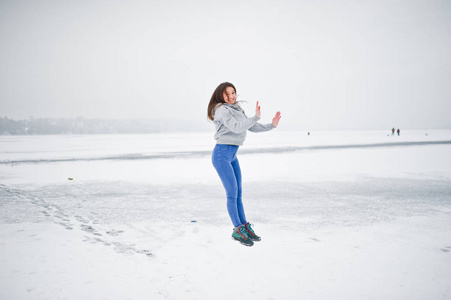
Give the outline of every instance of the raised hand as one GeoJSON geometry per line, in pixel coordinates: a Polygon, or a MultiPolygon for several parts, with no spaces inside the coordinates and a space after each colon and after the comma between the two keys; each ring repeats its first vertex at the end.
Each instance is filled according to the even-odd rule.
{"type": "Polygon", "coordinates": [[[281,113],[279,112],[278,111],[272,121],[273,126],[276,127],[278,126],[279,122],[279,121],[281,118],[281,113]]]}
{"type": "Polygon", "coordinates": [[[256,116],[259,118],[261,118],[261,113],[259,103],[257,100],[256,107],[256,116]]]}

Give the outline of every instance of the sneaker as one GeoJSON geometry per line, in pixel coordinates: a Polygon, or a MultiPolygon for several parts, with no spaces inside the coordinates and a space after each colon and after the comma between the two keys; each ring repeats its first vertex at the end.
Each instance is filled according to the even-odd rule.
{"type": "Polygon", "coordinates": [[[234,228],[232,235],[232,239],[233,239],[240,242],[242,244],[246,246],[253,246],[253,241],[248,237],[246,229],[244,225],[240,225],[240,226],[234,228]]]}
{"type": "Polygon", "coordinates": [[[244,226],[247,232],[248,237],[253,241],[261,241],[261,237],[255,234],[254,230],[251,228],[251,224],[249,222],[245,224],[244,225],[244,226]]]}

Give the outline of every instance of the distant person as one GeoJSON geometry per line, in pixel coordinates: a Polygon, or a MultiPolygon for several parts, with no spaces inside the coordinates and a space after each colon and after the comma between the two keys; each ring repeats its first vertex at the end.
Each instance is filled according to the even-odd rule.
{"type": "Polygon", "coordinates": [[[239,105],[236,100],[236,89],[234,85],[228,82],[223,82],[215,90],[208,105],[208,118],[214,122],[216,129],[214,137],[217,142],[212,154],[212,162],[221,180],[226,192],[227,198],[227,210],[234,226],[232,238],[247,246],[252,246],[255,241],[261,241],[260,237],[256,235],[250,224],[246,219],[242,199],[242,182],[240,166],[236,155],[239,148],[243,143],[246,137],[247,130],[254,132],[262,132],[271,130],[277,127],[281,116],[280,112],[277,112],[271,123],[265,125],[258,123],[261,116],[260,106],[257,100],[255,115],[249,119],[245,114],[244,111],[239,105]]]}
{"type": "Polygon", "coordinates": [[[395,128],[392,128],[392,134],[393,136],[395,132],[395,128]]]}
{"type": "Polygon", "coordinates": [[[400,134],[400,129],[398,127],[397,131],[398,137],[400,134]]]}

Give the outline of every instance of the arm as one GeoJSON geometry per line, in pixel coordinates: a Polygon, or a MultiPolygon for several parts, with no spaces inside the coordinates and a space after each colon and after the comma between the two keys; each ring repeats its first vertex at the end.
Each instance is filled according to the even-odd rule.
{"type": "Polygon", "coordinates": [[[254,132],[262,132],[271,130],[277,127],[280,119],[281,117],[281,113],[279,112],[277,112],[271,123],[263,125],[264,124],[257,123],[249,129],[249,131],[254,132]]]}
{"type": "Polygon", "coordinates": [[[256,123],[256,124],[249,128],[248,130],[255,133],[259,132],[263,132],[271,130],[275,128],[273,124],[271,123],[265,124],[265,125],[258,123],[256,123]]]}
{"type": "Polygon", "coordinates": [[[247,130],[253,126],[258,122],[259,118],[257,115],[251,118],[245,118],[247,119],[241,121],[237,121],[233,116],[231,112],[226,108],[222,106],[217,109],[217,110],[215,114],[215,119],[217,119],[221,121],[229,130],[235,133],[239,133],[243,132],[247,130]]]}

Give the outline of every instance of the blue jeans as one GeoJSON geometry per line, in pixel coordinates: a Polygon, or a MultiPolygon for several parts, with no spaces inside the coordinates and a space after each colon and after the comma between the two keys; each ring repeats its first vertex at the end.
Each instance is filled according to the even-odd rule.
{"type": "Polygon", "coordinates": [[[226,192],[227,198],[227,210],[234,226],[236,227],[241,225],[247,223],[244,211],[242,200],[241,172],[238,160],[236,156],[239,146],[231,145],[217,144],[213,151],[212,158],[212,162],[221,180],[226,192]]]}

